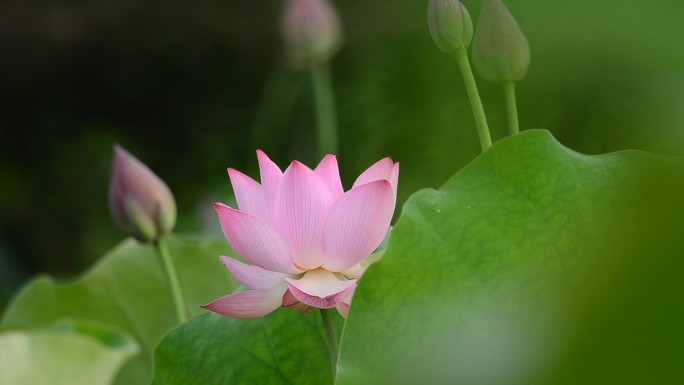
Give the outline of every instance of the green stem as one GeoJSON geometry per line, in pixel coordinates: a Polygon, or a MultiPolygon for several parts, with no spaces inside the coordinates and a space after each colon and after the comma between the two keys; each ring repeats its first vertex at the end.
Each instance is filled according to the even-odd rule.
{"type": "Polygon", "coordinates": [[[327,335],[328,345],[329,350],[331,359],[333,375],[333,380],[336,376],[337,365],[339,354],[339,343],[334,324],[333,319],[333,313],[332,309],[320,309],[321,314],[324,327],[327,335]]]}
{"type": "Polygon", "coordinates": [[[460,68],[470,102],[478,133],[483,153],[491,145],[491,138],[482,103],[468,58],[466,49],[463,48],[456,51],[454,55],[460,68]]]}
{"type": "Polygon", "coordinates": [[[159,256],[164,269],[168,287],[171,293],[179,323],[184,323],[187,319],[187,312],[183,295],[180,288],[179,282],[165,239],[162,237],[154,242],[154,246],[159,256]]]}
{"type": "Polygon", "coordinates": [[[311,74],[317,118],[319,149],[322,157],[328,154],[337,154],[337,137],[336,116],[335,103],[331,79],[327,65],[325,63],[311,68],[311,74]]]}
{"type": "Polygon", "coordinates": [[[514,135],[519,132],[519,128],[517,106],[516,101],[515,86],[515,82],[506,82],[502,84],[506,103],[508,121],[509,135],[514,135]]]}

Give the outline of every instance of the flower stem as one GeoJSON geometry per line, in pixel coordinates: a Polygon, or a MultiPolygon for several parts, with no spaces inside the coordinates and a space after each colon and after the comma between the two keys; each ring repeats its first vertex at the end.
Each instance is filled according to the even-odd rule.
{"type": "Polygon", "coordinates": [[[333,380],[336,376],[337,365],[339,354],[339,343],[334,324],[333,319],[333,313],[332,309],[320,309],[321,314],[323,323],[327,336],[329,350],[331,359],[333,375],[333,380]]]}
{"type": "Polygon", "coordinates": [[[519,133],[519,128],[517,106],[516,101],[515,86],[515,82],[506,82],[502,84],[505,98],[508,118],[509,135],[514,135],[519,133]]]}
{"type": "Polygon", "coordinates": [[[164,269],[168,287],[173,299],[177,317],[180,324],[187,320],[187,312],[183,295],[181,291],[178,278],[164,237],[162,237],[154,242],[154,248],[159,256],[164,269]]]}
{"type": "Polygon", "coordinates": [[[470,102],[476,125],[483,153],[487,148],[491,146],[491,138],[482,103],[468,58],[467,51],[465,48],[461,48],[454,53],[464,80],[465,85],[470,102]]]}
{"type": "Polygon", "coordinates": [[[310,68],[311,76],[313,87],[316,113],[317,115],[317,122],[319,147],[321,158],[327,154],[337,154],[337,137],[336,116],[335,103],[331,80],[327,64],[326,63],[310,68]]]}

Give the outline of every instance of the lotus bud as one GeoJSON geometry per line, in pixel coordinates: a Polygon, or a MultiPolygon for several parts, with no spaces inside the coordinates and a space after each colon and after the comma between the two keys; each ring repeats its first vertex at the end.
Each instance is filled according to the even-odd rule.
{"type": "Polygon", "coordinates": [[[282,30],[287,55],[294,65],[303,67],[316,65],[327,60],[337,52],[341,45],[341,25],[336,11],[328,0],[288,0],[286,6],[283,17],[282,30]]]}
{"type": "Polygon", "coordinates": [[[447,53],[452,53],[458,50],[469,46],[473,36],[473,28],[470,16],[464,5],[459,0],[430,0],[428,6],[428,23],[431,35],[435,43],[439,49],[447,53]]]}
{"type": "Polygon", "coordinates": [[[483,6],[475,33],[473,45],[473,59],[476,70],[485,79],[494,82],[503,82],[518,81],[526,75],[530,61],[530,48],[526,38],[520,29],[516,21],[504,4],[499,0],[484,0],[483,6]]]}
{"type": "Polygon", "coordinates": [[[163,235],[172,231],[176,221],[176,204],[174,198],[166,184],[146,166],[117,144],[114,148],[114,155],[111,179],[109,189],[109,204],[111,215],[118,226],[127,233],[143,243],[151,242],[157,240],[163,235]]]}

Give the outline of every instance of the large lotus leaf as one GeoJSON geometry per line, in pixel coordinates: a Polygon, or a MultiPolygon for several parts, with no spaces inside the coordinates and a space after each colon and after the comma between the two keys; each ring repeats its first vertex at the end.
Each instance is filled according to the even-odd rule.
{"type": "Polygon", "coordinates": [[[160,344],[155,355],[155,377],[153,385],[290,385],[294,384],[311,385],[321,385],[332,384],[332,373],[326,340],[318,312],[302,314],[290,309],[280,309],[260,319],[232,319],[214,314],[200,316],[174,329],[160,344]]]}
{"type": "Polygon", "coordinates": [[[579,155],[563,147],[544,131],[530,131],[501,141],[458,173],[440,189],[419,191],[406,203],[382,262],[372,266],[361,280],[342,336],[337,385],[388,384],[493,384],[682,383],[681,359],[684,355],[684,334],[680,330],[684,320],[683,260],[684,194],[681,161],[633,151],[598,156],[579,155]]]}
{"type": "Polygon", "coordinates": [[[11,331],[0,334],[0,384],[5,385],[107,385],[111,383],[123,363],[138,352],[138,347],[131,337],[116,331],[98,326],[89,325],[85,326],[68,323],[54,328],[33,330],[11,331]]]}
{"type": "MultiPolygon", "coordinates": [[[[1,325],[3,330],[34,328],[48,325],[65,317],[92,321],[115,326],[134,337],[141,348],[141,354],[128,362],[122,369],[115,383],[122,385],[147,385],[151,379],[153,370],[153,351],[164,335],[177,324],[175,313],[160,263],[152,247],[127,240],[110,252],[95,266],[82,277],[70,283],[58,283],[49,277],[40,277],[27,284],[14,299],[7,310],[1,325]]],[[[226,241],[186,241],[173,237],[168,237],[169,247],[187,303],[189,313],[193,316],[203,312],[198,306],[234,290],[237,284],[219,261],[219,257],[229,250],[226,241]]]]}

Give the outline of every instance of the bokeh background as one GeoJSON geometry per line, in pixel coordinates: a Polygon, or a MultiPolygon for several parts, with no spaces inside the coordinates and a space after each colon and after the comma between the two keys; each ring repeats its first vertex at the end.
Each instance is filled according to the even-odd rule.
{"type": "MultiPolygon", "coordinates": [[[[232,200],[225,168],[231,166],[257,177],[255,149],[264,149],[282,168],[295,158],[313,166],[318,162],[309,75],[285,67],[279,30],[282,2],[270,0],[184,1],[119,0],[79,1],[4,0],[0,6],[0,160],[0,310],[24,281],[42,272],[66,279],[83,271],[125,236],[109,220],[107,193],[112,145],[118,142],[155,170],[173,190],[179,205],[178,231],[193,236],[218,236],[211,202],[232,200]]],[[[511,0],[506,3],[527,36],[533,53],[529,75],[517,86],[521,128],[548,128],[563,144],[579,152],[593,154],[633,148],[668,155],[684,155],[684,2],[677,0],[574,0],[511,0]]],[[[366,166],[387,155],[401,162],[400,203],[419,188],[439,186],[480,152],[470,108],[455,61],[435,48],[427,29],[426,0],[347,0],[335,2],[345,26],[345,44],[331,64],[338,107],[340,146],[338,157],[346,187],[366,166]]],[[[505,134],[505,111],[499,86],[478,81],[495,140],[505,134]]],[[[476,22],[481,1],[462,0],[476,22]]]]}

